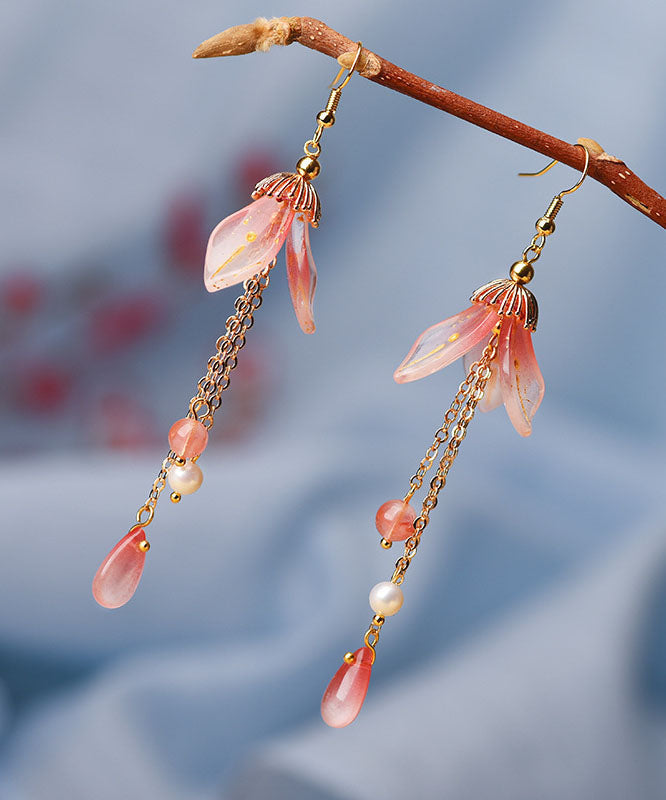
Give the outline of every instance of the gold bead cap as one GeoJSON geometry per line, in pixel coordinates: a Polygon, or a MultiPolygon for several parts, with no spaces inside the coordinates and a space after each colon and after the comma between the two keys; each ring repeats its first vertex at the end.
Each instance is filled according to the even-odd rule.
{"type": "Polygon", "coordinates": [[[483,303],[495,308],[499,316],[515,317],[521,322],[525,328],[532,331],[536,330],[538,319],[538,303],[532,292],[521,285],[507,278],[492,281],[476,290],[470,298],[473,303],[483,303]]]}
{"type": "Polygon", "coordinates": [[[317,192],[307,179],[297,173],[281,172],[265,178],[256,185],[252,195],[253,200],[265,196],[272,197],[279,201],[288,202],[295,211],[302,211],[312,226],[317,228],[321,215],[321,205],[317,192]]]}

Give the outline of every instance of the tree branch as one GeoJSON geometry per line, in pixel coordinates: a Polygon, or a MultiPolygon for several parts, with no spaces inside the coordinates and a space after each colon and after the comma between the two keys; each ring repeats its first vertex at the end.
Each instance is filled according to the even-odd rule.
{"type": "MultiPolygon", "coordinates": [[[[364,48],[356,70],[361,76],[453,115],[581,171],[584,165],[584,154],[581,149],[430,82],[407,71],[364,48]]],[[[337,59],[342,66],[349,67],[357,48],[356,43],[316,19],[308,17],[284,17],[268,20],[260,18],[253,23],[232,27],[203,42],[193,53],[194,59],[245,54],[258,50],[267,51],[272,45],[287,45],[295,42],[337,59]]],[[[603,148],[591,139],[578,139],[590,149],[589,175],[662,228],[666,228],[666,200],[628,169],[624,161],[605,152],[603,148]]]]}

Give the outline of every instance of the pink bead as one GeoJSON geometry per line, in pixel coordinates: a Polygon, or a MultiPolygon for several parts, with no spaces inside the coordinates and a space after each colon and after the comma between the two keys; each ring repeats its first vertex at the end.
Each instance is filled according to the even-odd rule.
{"type": "Polygon", "coordinates": [[[289,289],[294,309],[299,323],[304,333],[311,334],[316,330],[313,315],[313,302],[317,280],[317,271],[312,255],[309,240],[309,224],[303,213],[297,213],[291,227],[291,231],[286,241],[286,263],[289,289]]]}
{"type": "Polygon", "coordinates": [[[183,418],[174,423],[169,431],[168,438],[171,449],[178,455],[184,458],[193,458],[201,454],[206,448],[208,441],[208,432],[205,426],[199,421],[189,418],[183,418]]]}
{"type": "Polygon", "coordinates": [[[354,721],[360,711],[366,696],[371,675],[373,654],[369,647],[362,647],[354,653],[355,661],[351,664],[344,663],[338,670],[330,682],[324,693],[321,704],[321,714],[325,723],[331,727],[342,728],[354,721]]]}
{"type": "Polygon", "coordinates": [[[143,571],[145,559],[145,553],[138,545],[147,538],[143,527],[135,526],[114,547],[103,561],[94,577],[92,588],[94,598],[102,606],[108,608],[117,608],[128,602],[134,594],[139,582],[143,571]]]}
{"type": "Polygon", "coordinates": [[[377,529],[381,536],[389,542],[402,541],[410,537],[414,532],[413,524],[417,515],[415,510],[409,503],[398,499],[385,502],[378,510],[375,519],[377,529]]]}

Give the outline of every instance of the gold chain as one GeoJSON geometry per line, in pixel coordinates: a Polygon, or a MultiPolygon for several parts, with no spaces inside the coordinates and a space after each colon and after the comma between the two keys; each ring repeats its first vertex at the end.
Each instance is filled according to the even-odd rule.
{"type": "Polygon", "coordinates": [[[438,433],[446,434],[446,439],[442,439],[441,443],[447,442],[447,446],[441,459],[436,473],[430,483],[430,487],[423,501],[421,513],[413,523],[415,533],[405,541],[403,556],[398,559],[390,582],[400,585],[403,581],[407,570],[417,551],[421,536],[429,521],[429,514],[437,505],[439,492],[446,486],[447,475],[455,460],[469,424],[473,418],[478,404],[482,397],[491,374],[491,363],[496,354],[499,335],[495,332],[484,350],[480,359],[472,364],[465,380],[461,383],[458,391],[445,417],[445,423],[438,433]]]}
{"type": "Polygon", "coordinates": [[[532,264],[538,260],[545,245],[546,241],[546,237],[543,233],[538,233],[533,236],[530,244],[528,246],[522,253],[522,261],[527,264],[532,264]]]}
{"type": "Polygon", "coordinates": [[[433,442],[427,450],[416,471],[410,480],[410,488],[404,498],[404,502],[409,502],[414,493],[421,488],[426,473],[432,465],[438,453],[440,446],[447,440],[450,428],[457,417],[464,401],[472,387],[474,376],[471,370],[460,385],[458,391],[444,417],[441,427],[436,431],[433,442]]]}
{"type": "MultiPolygon", "coordinates": [[[[245,334],[253,324],[255,311],[261,306],[263,293],[270,283],[270,272],[276,262],[274,258],[262,272],[244,282],[244,292],[235,302],[236,313],[227,319],[225,333],[216,341],[216,352],[208,361],[206,374],[198,382],[198,393],[190,400],[188,416],[199,421],[209,429],[213,426],[214,413],[221,406],[221,394],[230,385],[230,373],[237,365],[237,354],[245,344],[245,334]]],[[[173,450],[169,450],[154,481],[146,501],[138,510],[136,516],[137,523],[145,527],[152,522],[159,497],[162,491],[166,486],[168,471],[176,463],[184,463],[173,450]]]]}
{"type": "Polygon", "coordinates": [[[263,293],[270,283],[270,272],[277,260],[273,259],[264,270],[244,283],[244,294],[236,299],[234,306],[237,312],[226,320],[226,332],[216,341],[216,352],[208,361],[207,372],[198,382],[197,394],[190,400],[188,416],[200,422],[208,429],[212,428],[214,414],[220,406],[222,392],[230,386],[230,373],[237,365],[237,354],[246,343],[245,334],[254,322],[253,315],[263,302],[262,297],[263,293]]]}

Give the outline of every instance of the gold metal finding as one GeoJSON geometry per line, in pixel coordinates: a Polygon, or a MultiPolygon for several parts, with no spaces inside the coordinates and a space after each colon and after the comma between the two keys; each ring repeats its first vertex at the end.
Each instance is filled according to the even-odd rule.
{"type": "Polygon", "coordinates": [[[320,166],[318,160],[321,150],[320,142],[325,128],[331,127],[335,122],[335,113],[341,97],[342,91],[349,81],[356,70],[362,50],[362,43],[358,42],[355,57],[345,77],[341,80],[346,68],[341,68],[330,86],[330,92],[324,109],[318,112],[316,116],[317,127],[312,137],[304,143],[304,150],[305,156],[299,160],[296,167],[297,173],[310,182],[320,174],[320,166]]]}
{"type": "Polygon", "coordinates": [[[171,493],[170,498],[171,502],[174,503],[179,503],[181,500],[181,494],[175,491],[171,493]]]}
{"type": "Polygon", "coordinates": [[[510,277],[513,282],[523,285],[531,281],[534,276],[534,268],[530,262],[518,261],[513,264],[510,270],[510,277]]]}
{"type": "Polygon", "coordinates": [[[382,537],[380,540],[380,544],[383,549],[390,549],[392,546],[392,542],[382,537]]]}
{"type": "Polygon", "coordinates": [[[300,175],[308,180],[312,180],[318,176],[321,168],[319,162],[315,156],[305,155],[299,159],[296,165],[296,171],[300,175]]]}
{"type": "Polygon", "coordinates": [[[329,88],[342,90],[347,84],[356,70],[362,51],[362,41],[357,41],[357,50],[353,61],[343,81],[338,85],[336,85],[345,71],[345,67],[341,67],[335,78],[329,88]]]}
{"type": "Polygon", "coordinates": [[[380,615],[374,615],[372,620],[364,636],[364,645],[371,650],[372,655],[370,665],[374,664],[376,653],[375,648],[379,640],[380,631],[385,621],[384,617],[380,615]]]}
{"type": "Polygon", "coordinates": [[[143,540],[138,544],[139,550],[140,550],[145,553],[149,551],[150,549],[150,544],[147,540],[143,540]]]}
{"type": "MultiPolygon", "coordinates": [[[[563,190],[556,195],[556,198],[562,198],[562,196],[570,194],[578,190],[587,176],[589,166],[590,152],[585,144],[577,143],[572,146],[582,148],[585,153],[585,161],[581,176],[574,186],[568,189],[563,190]]],[[[519,176],[528,177],[537,177],[543,175],[559,162],[558,160],[553,160],[545,167],[538,172],[530,173],[518,173],[519,176]]]]}
{"type": "Polygon", "coordinates": [[[151,523],[154,516],[154,506],[150,506],[148,502],[140,507],[137,512],[136,517],[137,522],[140,526],[145,527],[151,523]],[[148,515],[144,519],[144,514],[148,515]]]}
{"type": "Polygon", "coordinates": [[[346,664],[351,665],[355,663],[355,656],[353,652],[348,652],[344,655],[343,660],[346,664]]]}
{"type": "MultiPolygon", "coordinates": [[[[554,196],[545,212],[535,223],[536,233],[531,242],[523,252],[521,262],[517,262],[511,267],[510,274],[511,280],[519,284],[528,282],[533,276],[533,269],[529,278],[525,281],[524,277],[530,270],[518,269],[517,265],[522,263],[529,267],[538,260],[545,245],[546,240],[555,230],[555,219],[563,204],[563,197],[578,190],[587,176],[589,167],[590,152],[585,144],[577,143],[573,146],[583,148],[585,155],[585,163],[579,180],[571,187],[560,192],[554,196]]],[[[519,173],[519,176],[533,177],[542,175],[558,163],[558,160],[553,160],[545,167],[539,171],[532,173],[519,173]]]]}

